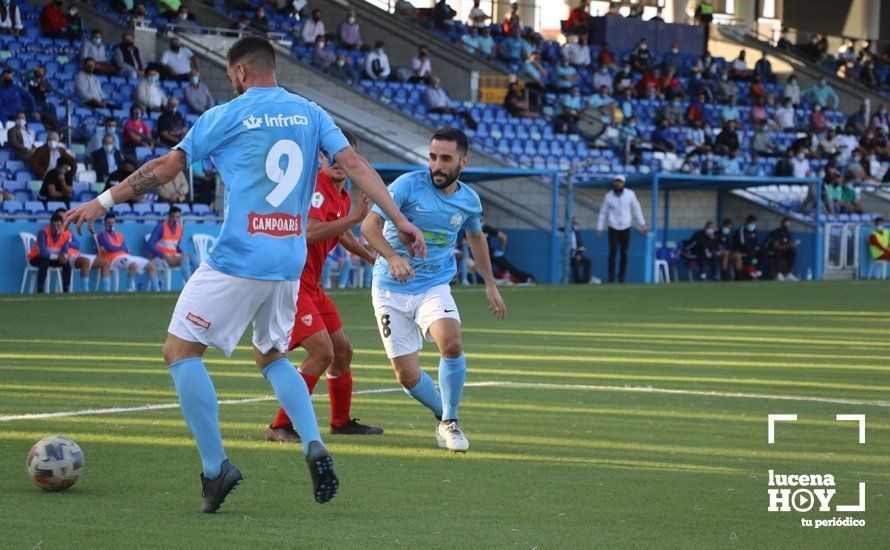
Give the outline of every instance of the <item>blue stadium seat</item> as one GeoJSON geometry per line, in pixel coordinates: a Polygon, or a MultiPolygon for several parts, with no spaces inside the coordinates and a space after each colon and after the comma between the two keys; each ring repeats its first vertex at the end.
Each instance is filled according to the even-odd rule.
{"type": "Polygon", "coordinates": [[[23,202],[14,200],[7,200],[2,203],[2,211],[7,214],[12,214],[21,213],[25,211],[25,207],[23,202]]]}
{"type": "Polygon", "coordinates": [[[170,206],[168,203],[162,203],[158,202],[153,205],[153,210],[156,214],[165,215],[169,212],[170,206]]]}

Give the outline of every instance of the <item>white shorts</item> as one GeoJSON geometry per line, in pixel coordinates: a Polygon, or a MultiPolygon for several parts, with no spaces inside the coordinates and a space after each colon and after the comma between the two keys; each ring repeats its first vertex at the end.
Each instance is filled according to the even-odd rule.
{"type": "Polygon", "coordinates": [[[111,268],[118,269],[124,271],[128,271],[130,265],[135,264],[137,273],[141,275],[145,272],[146,267],[149,263],[149,259],[142,257],[125,254],[115,258],[111,263],[111,268]]]}
{"type": "Polygon", "coordinates": [[[69,256],[69,263],[73,269],[75,266],[75,262],[80,258],[85,258],[89,261],[89,265],[92,266],[97,256],[90,254],[80,254],[79,256],[73,257],[69,256]]]}
{"type": "Polygon", "coordinates": [[[218,272],[203,262],[184,286],[178,300],[167,332],[187,341],[196,342],[219,349],[228,357],[232,354],[249,323],[253,324],[253,344],[264,354],[274,348],[283,353],[287,352],[297,310],[296,304],[300,281],[256,280],[237,277],[218,272]]]}
{"type": "Polygon", "coordinates": [[[430,326],[436,321],[443,318],[452,318],[460,322],[460,317],[454,300],[451,294],[449,285],[442,284],[431,288],[420,294],[405,294],[372,287],[372,301],[379,330],[388,358],[404,356],[422,350],[423,340],[433,341],[428,331],[430,326]]]}

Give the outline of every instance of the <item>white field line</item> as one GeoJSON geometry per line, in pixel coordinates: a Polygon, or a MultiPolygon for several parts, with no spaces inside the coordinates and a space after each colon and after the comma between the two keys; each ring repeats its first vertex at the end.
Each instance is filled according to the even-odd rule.
{"type": "MultiPolygon", "coordinates": [[[[795,401],[877,407],[890,407],[890,402],[858,400],[837,398],[768,394],[746,393],[658,388],[647,386],[620,386],[515,382],[507,381],[484,381],[465,384],[467,387],[500,387],[605,391],[631,393],[645,393],[710,397],[795,401]]],[[[0,422],[92,415],[113,414],[154,410],[164,410],[178,408],[178,403],[167,403],[124,408],[88,409],[77,411],[71,411],[4,416],[0,418],[0,422]]],[[[277,399],[273,396],[251,398],[220,400],[219,405],[232,405],[273,401],[277,399]]],[[[390,393],[402,391],[401,388],[379,388],[355,391],[354,394],[359,395],[390,393]]],[[[313,398],[326,398],[328,394],[314,394],[313,398]]]]}

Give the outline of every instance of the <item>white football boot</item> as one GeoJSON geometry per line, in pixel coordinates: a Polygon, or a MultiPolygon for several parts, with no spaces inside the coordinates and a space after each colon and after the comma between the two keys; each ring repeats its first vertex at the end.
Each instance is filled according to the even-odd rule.
{"type": "Polygon", "coordinates": [[[436,431],[436,439],[440,448],[446,448],[453,452],[466,452],[469,447],[469,441],[465,436],[461,427],[455,420],[450,421],[439,421],[436,431]]]}

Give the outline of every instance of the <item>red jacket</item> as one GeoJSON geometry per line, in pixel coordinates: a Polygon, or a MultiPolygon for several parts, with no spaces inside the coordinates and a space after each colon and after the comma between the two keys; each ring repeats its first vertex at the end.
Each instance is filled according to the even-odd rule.
{"type": "Polygon", "coordinates": [[[65,13],[52,2],[45,6],[41,13],[40,20],[41,29],[45,32],[59,32],[65,30],[69,25],[67,18],[65,13]]]}

